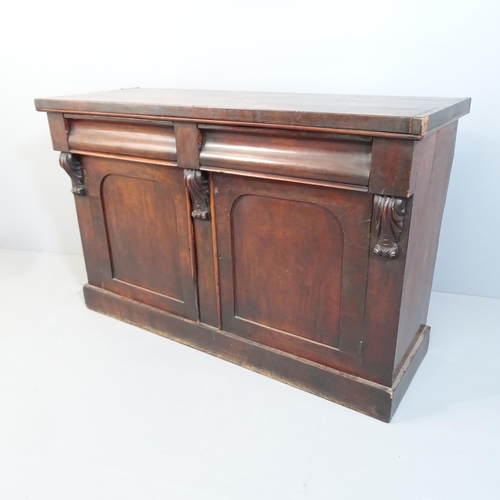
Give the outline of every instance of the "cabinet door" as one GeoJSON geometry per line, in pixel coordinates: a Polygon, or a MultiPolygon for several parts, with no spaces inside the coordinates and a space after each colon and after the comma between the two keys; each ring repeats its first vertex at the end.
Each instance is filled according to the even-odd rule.
{"type": "Polygon", "coordinates": [[[372,207],[371,196],[361,192],[221,174],[214,174],[214,191],[221,294],[222,328],[257,342],[321,364],[355,373],[360,359],[368,262],[369,234],[372,207]]]}
{"type": "Polygon", "coordinates": [[[148,305],[191,319],[198,319],[197,303],[192,256],[192,229],[187,196],[182,169],[171,167],[84,156],[83,160],[92,210],[102,282],[102,288],[148,305]]]}

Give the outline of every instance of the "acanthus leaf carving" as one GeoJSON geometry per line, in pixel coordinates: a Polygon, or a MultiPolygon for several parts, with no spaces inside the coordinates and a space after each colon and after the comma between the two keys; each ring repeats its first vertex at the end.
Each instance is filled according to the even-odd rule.
{"type": "Polygon", "coordinates": [[[199,170],[184,169],[185,183],[191,197],[192,203],[192,210],[191,214],[194,219],[205,220],[210,220],[209,186],[208,179],[205,173],[199,170]]]}
{"type": "Polygon", "coordinates": [[[398,244],[403,230],[404,221],[406,214],[406,200],[399,198],[389,196],[375,195],[374,200],[374,215],[376,223],[376,232],[378,240],[373,250],[376,255],[390,259],[396,259],[399,255],[399,248],[398,244]]]}
{"type": "Polygon", "coordinates": [[[85,196],[86,192],[84,184],[84,173],[80,155],[67,152],[62,152],[60,155],[60,159],[59,161],[61,166],[67,173],[70,177],[72,181],[73,185],[71,192],[76,195],[81,196],[85,196]]]}

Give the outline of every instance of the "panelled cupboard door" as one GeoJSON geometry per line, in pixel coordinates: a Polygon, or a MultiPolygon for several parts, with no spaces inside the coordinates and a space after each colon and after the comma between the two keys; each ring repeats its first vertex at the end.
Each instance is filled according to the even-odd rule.
{"type": "Polygon", "coordinates": [[[183,170],[178,168],[103,158],[87,157],[83,156],[83,160],[89,196],[91,200],[92,214],[103,289],[171,313],[194,320],[198,318],[192,247],[192,230],[183,170]]]}
{"type": "Polygon", "coordinates": [[[222,328],[267,346],[328,366],[356,373],[360,358],[365,301],[372,199],[368,193],[270,180],[242,178],[234,175],[214,174],[214,193],[220,280],[222,328]]]}

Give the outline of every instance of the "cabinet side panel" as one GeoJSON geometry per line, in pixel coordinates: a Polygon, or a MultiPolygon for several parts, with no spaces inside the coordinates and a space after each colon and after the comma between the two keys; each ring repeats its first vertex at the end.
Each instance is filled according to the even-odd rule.
{"type": "Polygon", "coordinates": [[[104,180],[102,186],[102,200],[106,225],[113,278],[128,283],[147,289],[178,300],[183,300],[182,280],[180,273],[179,244],[177,235],[176,210],[174,201],[166,186],[159,182],[117,175],[109,175],[104,180]]]}
{"type": "Polygon", "coordinates": [[[338,347],[343,248],[343,235],[341,225],[332,213],[313,204],[253,195],[246,195],[238,198],[234,204],[231,218],[232,226],[234,261],[235,315],[239,318],[296,335],[333,347],[338,347]]]}
{"type": "Polygon", "coordinates": [[[399,367],[404,360],[406,354],[412,346],[419,328],[426,323],[440,230],[453,158],[458,121],[454,122],[416,145],[414,168],[418,170],[410,227],[409,240],[401,307],[399,329],[395,360],[395,368],[399,367]]]}

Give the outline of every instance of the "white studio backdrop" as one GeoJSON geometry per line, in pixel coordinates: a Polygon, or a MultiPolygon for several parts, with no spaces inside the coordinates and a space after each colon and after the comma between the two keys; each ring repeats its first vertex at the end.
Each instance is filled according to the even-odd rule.
{"type": "Polygon", "coordinates": [[[427,0],[406,3],[399,0],[322,1],[272,0],[214,0],[150,1],[135,3],[88,0],[84,3],[49,0],[42,2],[11,2],[0,20],[0,49],[2,105],[0,161],[0,247],[66,253],[82,253],[69,179],[58,165],[58,153],[52,151],[46,115],[34,111],[33,98],[133,87],[235,90],[312,93],[472,97],[472,112],[460,121],[454,165],[444,217],[433,289],[442,291],[500,298],[500,214],[498,142],[495,120],[500,116],[499,64],[500,34],[500,7],[497,1],[427,0]]]}

